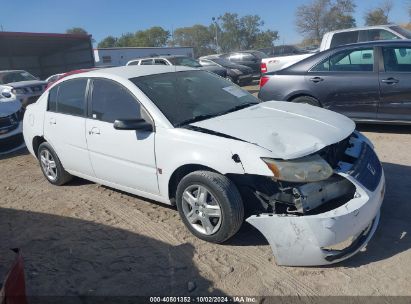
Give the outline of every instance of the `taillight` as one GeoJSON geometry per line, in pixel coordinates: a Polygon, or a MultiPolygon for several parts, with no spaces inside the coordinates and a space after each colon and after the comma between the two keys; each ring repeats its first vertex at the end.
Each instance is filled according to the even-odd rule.
{"type": "Polygon", "coordinates": [[[260,78],[259,87],[261,88],[269,81],[270,77],[268,76],[263,76],[260,78]]]}
{"type": "Polygon", "coordinates": [[[262,62],[260,66],[261,70],[261,73],[266,73],[267,71],[267,67],[266,63],[262,62]]]}

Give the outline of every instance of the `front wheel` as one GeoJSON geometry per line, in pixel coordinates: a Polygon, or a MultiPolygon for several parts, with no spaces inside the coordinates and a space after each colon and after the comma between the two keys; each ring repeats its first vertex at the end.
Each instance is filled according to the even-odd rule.
{"type": "Polygon", "coordinates": [[[231,237],[238,231],[242,224],[244,215],[244,209],[241,197],[235,185],[226,177],[220,174],[208,171],[195,171],[184,177],[180,182],[177,188],[177,208],[184,223],[191,233],[203,240],[215,243],[222,243],[231,237]]]}

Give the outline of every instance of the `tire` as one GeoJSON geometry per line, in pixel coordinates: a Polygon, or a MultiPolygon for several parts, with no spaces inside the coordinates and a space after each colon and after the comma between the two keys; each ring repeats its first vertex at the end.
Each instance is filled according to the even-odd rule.
{"type": "Polygon", "coordinates": [[[305,103],[314,106],[321,107],[321,106],[318,100],[310,96],[301,96],[292,100],[292,102],[297,103],[305,103]]]}
{"type": "Polygon", "coordinates": [[[44,141],[38,148],[38,158],[41,170],[42,170],[43,174],[46,178],[51,184],[60,186],[68,182],[72,179],[72,175],[67,172],[62,165],[57,155],[51,146],[51,145],[44,141]]]}
{"type": "Polygon", "coordinates": [[[239,191],[232,181],[220,174],[208,171],[195,171],[185,176],[177,186],[176,201],[177,208],[184,223],[190,232],[199,238],[206,241],[216,243],[222,243],[237,233],[243,222],[244,214],[244,206],[239,191]]]}

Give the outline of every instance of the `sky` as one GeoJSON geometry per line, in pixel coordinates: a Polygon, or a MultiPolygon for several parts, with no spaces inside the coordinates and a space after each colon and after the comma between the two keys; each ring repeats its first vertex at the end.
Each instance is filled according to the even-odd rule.
{"type": "MultiPolygon", "coordinates": [[[[264,28],[279,31],[280,43],[296,43],[302,40],[302,36],[295,29],[295,11],[298,6],[311,2],[306,0],[268,0],[264,1],[242,0],[153,0],[146,1],[119,0],[115,1],[103,0],[71,0],[67,1],[45,0],[0,0],[0,6],[3,12],[0,16],[0,24],[5,31],[63,33],[70,27],[82,27],[92,34],[94,39],[98,42],[108,35],[119,36],[123,33],[132,32],[143,30],[152,26],[161,26],[171,32],[174,28],[189,26],[197,23],[207,25],[211,23],[211,18],[220,16],[226,12],[238,13],[239,15],[254,14],[260,15],[265,23],[264,28]]],[[[404,23],[409,21],[407,6],[411,0],[393,0],[394,6],[390,16],[390,21],[397,23],[404,23]]],[[[356,0],[357,7],[355,15],[358,27],[364,24],[364,12],[378,5],[382,1],[364,0],[356,0]]]]}

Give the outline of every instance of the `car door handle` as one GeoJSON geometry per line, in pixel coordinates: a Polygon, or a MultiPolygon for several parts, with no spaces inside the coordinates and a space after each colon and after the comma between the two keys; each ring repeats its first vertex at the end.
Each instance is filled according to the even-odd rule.
{"type": "Polygon", "coordinates": [[[94,135],[92,134],[98,135],[100,134],[100,130],[98,128],[94,127],[89,131],[89,135],[94,135]]]}
{"type": "Polygon", "coordinates": [[[324,79],[320,77],[312,77],[314,78],[310,78],[310,82],[311,81],[315,83],[317,83],[323,81],[324,79]]]}
{"type": "Polygon", "coordinates": [[[382,81],[381,82],[388,84],[394,84],[399,82],[399,80],[392,77],[389,78],[380,80],[382,81]]]}
{"type": "Polygon", "coordinates": [[[55,125],[56,123],[56,119],[54,118],[50,118],[49,121],[50,126],[51,125],[55,125]]]}

